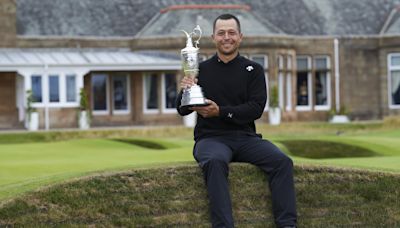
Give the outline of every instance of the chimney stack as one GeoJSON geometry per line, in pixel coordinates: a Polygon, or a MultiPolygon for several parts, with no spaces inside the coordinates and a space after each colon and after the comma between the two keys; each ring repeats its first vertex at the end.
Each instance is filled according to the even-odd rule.
{"type": "Polygon", "coordinates": [[[16,45],[16,36],[17,38],[16,29],[16,0],[0,0],[0,48],[4,48],[5,47],[9,48],[17,46],[16,45]]]}

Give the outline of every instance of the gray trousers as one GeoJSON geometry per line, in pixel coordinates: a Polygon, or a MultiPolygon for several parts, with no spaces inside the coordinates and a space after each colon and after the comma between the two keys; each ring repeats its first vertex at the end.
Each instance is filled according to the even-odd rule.
{"type": "Polygon", "coordinates": [[[262,169],[268,175],[269,185],[272,196],[272,205],[275,222],[278,227],[295,226],[297,217],[296,208],[296,203],[293,176],[293,163],[291,159],[283,153],[274,145],[270,142],[259,137],[243,134],[231,134],[233,135],[220,136],[201,139],[195,143],[193,154],[202,169],[207,187],[210,206],[212,227],[234,227],[231,202],[228,184],[229,162],[244,162],[253,164],[262,169]]]}

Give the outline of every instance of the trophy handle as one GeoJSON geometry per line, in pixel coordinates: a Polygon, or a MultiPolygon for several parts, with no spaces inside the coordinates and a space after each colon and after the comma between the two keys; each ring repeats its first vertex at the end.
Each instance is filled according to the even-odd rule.
{"type": "Polygon", "coordinates": [[[189,34],[184,30],[179,30],[182,31],[184,34],[185,32],[185,34],[188,40],[190,38],[190,34],[189,34]]]}
{"type": "Polygon", "coordinates": [[[197,47],[198,49],[199,40],[200,40],[202,35],[202,31],[199,25],[197,25],[194,29],[192,33],[190,34],[192,35],[196,35],[196,34],[198,35],[198,39],[195,41],[194,41],[196,49],[197,47]],[[197,34],[196,32],[197,30],[197,34]]]}

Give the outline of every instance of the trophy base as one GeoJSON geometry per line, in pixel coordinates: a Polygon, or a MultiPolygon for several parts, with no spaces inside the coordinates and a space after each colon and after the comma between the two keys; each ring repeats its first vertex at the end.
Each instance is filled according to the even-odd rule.
{"type": "Polygon", "coordinates": [[[179,107],[189,107],[187,108],[196,107],[204,107],[209,105],[209,103],[205,103],[201,104],[194,104],[182,105],[179,107]]]}
{"type": "Polygon", "coordinates": [[[181,106],[179,107],[200,107],[209,105],[210,104],[206,102],[203,94],[201,89],[202,88],[197,85],[193,85],[193,86],[189,88],[184,90],[183,95],[182,93],[181,106]]]}

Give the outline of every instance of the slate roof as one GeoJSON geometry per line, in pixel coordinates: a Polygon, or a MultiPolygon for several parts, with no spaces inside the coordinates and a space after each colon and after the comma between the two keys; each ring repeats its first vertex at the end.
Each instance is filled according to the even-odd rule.
{"type": "Polygon", "coordinates": [[[261,36],[267,34],[277,34],[282,33],[279,29],[270,24],[266,25],[260,22],[260,19],[251,12],[250,8],[246,5],[188,5],[179,7],[175,6],[164,9],[159,13],[140,31],[135,35],[138,37],[158,37],[162,36],[175,37],[185,37],[183,33],[179,30],[184,30],[190,33],[196,25],[200,25],[203,36],[210,36],[212,33],[213,22],[216,17],[224,13],[229,13],[235,15],[241,22],[242,33],[247,36],[261,36]]]}
{"type": "MultiPolygon", "coordinates": [[[[250,1],[240,0],[158,0],[151,1],[143,0],[33,0],[17,0],[17,34],[25,36],[84,36],[107,37],[133,37],[154,17],[163,9],[173,5],[192,4],[248,4],[251,8],[251,12],[269,31],[265,35],[277,34],[276,28],[281,32],[292,35],[337,35],[341,36],[356,35],[378,35],[392,9],[400,4],[400,0],[254,0],[250,1]]],[[[393,21],[387,30],[387,34],[400,34],[399,21],[393,21]]],[[[170,28],[164,27],[165,31],[170,34],[170,28]]]]}

